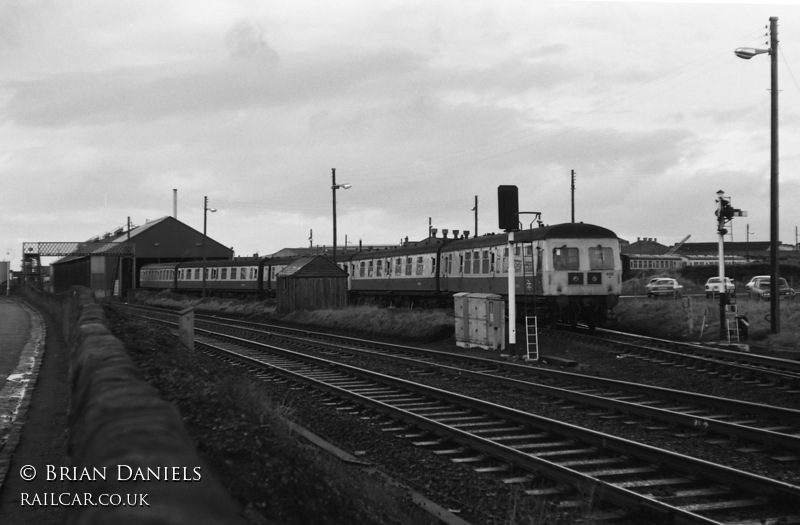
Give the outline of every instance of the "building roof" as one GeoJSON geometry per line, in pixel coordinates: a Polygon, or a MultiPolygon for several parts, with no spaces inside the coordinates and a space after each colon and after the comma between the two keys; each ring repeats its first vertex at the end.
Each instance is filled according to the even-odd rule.
{"type": "Polygon", "coordinates": [[[669,251],[669,247],[666,246],[657,242],[657,239],[653,238],[638,238],[636,242],[627,244],[626,246],[621,245],[622,252],[626,254],[635,255],[661,255],[665,254],[669,251]]]}
{"type": "MultiPolygon", "coordinates": [[[[222,258],[229,259],[233,257],[233,250],[227,247],[185,224],[171,216],[166,216],[129,229],[119,228],[112,233],[91,238],[86,242],[109,243],[124,243],[129,242],[135,244],[135,254],[137,258],[151,259],[149,258],[185,260],[197,259],[204,256],[209,259],[217,259],[222,258]]],[[[84,256],[69,255],[52,264],[64,263],[83,258],[84,256]]],[[[96,253],[104,256],[104,250],[100,249],[96,253]]]]}
{"type": "MultiPolygon", "coordinates": [[[[770,251],[770,241],[763,242],[724,242],[724,249],[725,253],[757,253],[770,251]]],[[[714,254],[718,253],[719,245],[717,242],[700,242],[696,243],[685,243],[676,250],[676,253],[682,255],[691,255],[714,254]]]]}
{"type": "Polygon", "coordinates": [[[305,257],[298,259],[286,267],[276,275],[277,278],[295,278],[318,277],[346,277],[347,273],[341,269],[330,260],[322,256],[315,256],[313,257],[305,257]]]}

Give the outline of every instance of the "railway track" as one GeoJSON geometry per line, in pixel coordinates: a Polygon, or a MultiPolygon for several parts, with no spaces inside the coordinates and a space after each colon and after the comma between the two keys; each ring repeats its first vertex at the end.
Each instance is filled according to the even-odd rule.
{"type": "MultiPolygon", "coordinates": [[[[328,392],[337,397],[404,422],[402,427],[386,422],[387,429],[413,439],[418,446],[430,447],[434,452],[451,456],[454,461],[478,468],[485,472],[522,472],[516,478],[525,483],[539,482],[543,476],[549,480],[527,490],[532,496],[555,497],[563,507],[586,505],[589,499],[596,498],[644,516],[659,520],[667,516],[676,523],[750,523],[762,523],[761,519],[769,516],[787,523],[800,522],[800,517],[793,515],[793,499],[800,495],[798,487],[581,428],[466,396],[302,353],[250,341],[249,337],[215,334],[224,343],[216,343],[201,339],[204,347],[230,360],[245,364],[259,374],[279,374],[328,392]]],[[[328,347],[326,351],[351,352],[352,348],[337,350],[328,347]]]]}
{"type": "Polygon", "coordinates": [[[706,395],[569,372],[391,344],[383,344],[366,340],[231,319],[200,317],[196,320],[203,326],[248,338],[261,338],[297,346],[312,344],[318,351],[321,339],[335,343],[327,347],[333,357],[337,353],[373,358],[379,356],[414,368],[481,382],[525,393],[554,398],[578,404],[575,408],[599,418],[634,416],[646,421],[681,426],[730,439],[744,440],[757,446],[747,450],[769,454],[775,461],[788,462],[800,461],[800,410],[706,395]]]}
{"type": "Polygon", "coordinates": [[[785,359],[758,354],[690,343],[684,343],[602,329],[590,330],[579,327],[554,332],[566,337],[577,337],[586,342],[610,347],[614,350],[635,358],[648,359],[664,365],[703,371],[711,375],[718,375],[738,381],[747,382],[757,382],[763,386],[790,391],[794,394],[800,393],[800,360],[785,359]]]}

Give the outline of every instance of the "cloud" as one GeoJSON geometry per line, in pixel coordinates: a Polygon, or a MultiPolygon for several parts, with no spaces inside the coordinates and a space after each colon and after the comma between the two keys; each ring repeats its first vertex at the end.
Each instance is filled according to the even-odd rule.
{"type": "Polygon", "coordinates": [[[278,63],[280,59],[277,53],[269,46],[264,37],[263,32],[259,26],[255,23],[250,21],[240,21],[229,30],[225,36],[225,43],[230,53],[231,57],[237,58],[256,59],[268,65],[274,65],[278,63]]]}

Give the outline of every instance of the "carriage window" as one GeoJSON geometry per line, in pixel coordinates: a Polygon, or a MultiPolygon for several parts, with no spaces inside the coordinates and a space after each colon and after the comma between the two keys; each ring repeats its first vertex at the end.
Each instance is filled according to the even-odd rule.
{"type": "Polygon", "coordinates": [[[368,266],[367,275],[368,277],[372,277],[373,275],[374,261],[370,260],[369,262],[368,260],[368,266]]]}
{"type": "Polygon", "coordinates": [[[473,254],[473,262],[472,273],[475,274],[479,274],[480,272],[480,252],[478,251],[474,251],[473,254]]]}
{"type": "Polygon", "coordinates": [[[482,255],[482,273],[486,274],[490,272],[490,265],[489,250],[483,250],[482,255]]]}
{"type": "Polygon", "coordinates": [[[402,271],[402,259],[400,258],[396,258],[395,261],[395,275],[401,275],[402,271]]]}
{"type": "Polygon", "coordinates": [[[553,249],[553,270],[579,270],[579,252],[578,248],[569,248],[565,246],[563,247],[553,249]]]}
{"type": "Polygon", "coordinates": [[[417,256],[416,267],[416,275],[422,275],[423,273],[423,257],[419,256],[418,258],[417,256]]]}
{"type": "Polygon", "coordinates": [[[463,273],[468,274],[470,274],[472,269],[471,264],[472,257],[472,253],[470,252],[465,252],[464,256],[463,257],[463,273]]]}
{"type": "Polygon", "coordinates": [[[436,275],[436,259],[435,257],[431,257],[431,273],[432,275],[436,275]]]}
{"type": "Polygon", "coordinates": [[[226,268],[222,268],[221,271],[221,277],[219,277],[223,280],[225,280],[227,279],[228,269],[226,268]]]}
{"type": "Polygon", "coordinates": [[[376,261],[376,276],[380,277],[381,276],[383,275],[383,260],[378,260],[380,261],[376,261]]]}
{"type": "Polygon", "coordinates": [[[364,277],[365,275],[365,271],[366,265],[365,261],[362,261],[360,264],[359,273],[359,277],[364,277]]]}
{"type": "Polygon", "coordinates": [[[412,257],[406,257],[406,262],[405,275],[409,275],[409,277],[412,273],[412,269],[413,261],[412,257]]]}

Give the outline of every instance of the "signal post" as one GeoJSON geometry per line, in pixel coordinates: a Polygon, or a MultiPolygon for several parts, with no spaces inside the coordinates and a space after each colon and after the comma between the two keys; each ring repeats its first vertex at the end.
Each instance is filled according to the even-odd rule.
{"type": "Polygon", "coordinates": [[[728,334],[726,324],[726,306],[728,303],[724,259],[724,237],[728,232],[726,225],[729,222],[735,217],[746,217],[748,212],[732,207],[730,198],[725,196],[725,192],[722,190],[717,191],[717,208],[715,212],[718,224],[717,228],[718,236],[718,261],[720,284],[720,301],[719,305],[720,321],[719,335],[720,341],[728,338],[728,334]]]}
{"type": "Polygon", "coordinates": [[[516,312],[515,277],[514,232],[519,231],[519,219],[518,190],[517,186],[501,185],[498,189],[499,228],[504,230],[508,235],[508,297],[509,303],[508,307],[509,317],[508,329],[509,339],[509,351],[516,355],[516,312]]]}

